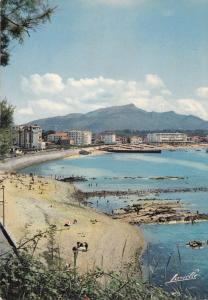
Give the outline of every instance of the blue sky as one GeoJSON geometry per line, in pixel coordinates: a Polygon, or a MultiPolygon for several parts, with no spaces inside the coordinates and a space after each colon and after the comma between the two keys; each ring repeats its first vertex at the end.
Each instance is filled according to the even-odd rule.
{"type": "Polygon", "coordinates": [[[85,112],[102,107],[132,103],[148,111],[164,111],[173,110],[179,113],[194,114],[208,120],[208,0],[60,0],[48,2],[53,6],[58,6],[51,22],[42,26],[27,39],[23,45],[12,44],[12,56],[10,65],[2,70],[2,85],[3,95],[16,106],[15,121],[19,123],[39,118],[77,112],[85,112]]]}

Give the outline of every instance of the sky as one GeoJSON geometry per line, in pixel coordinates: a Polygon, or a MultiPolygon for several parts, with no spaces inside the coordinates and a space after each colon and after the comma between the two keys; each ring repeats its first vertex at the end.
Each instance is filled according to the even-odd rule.
{"type": "Polygon", "coordinates": [[[173,111],[183,114],[193,114],[208,121],[208,0],[49,0],[50,6],[57,6],[51,22],[40,26],[30,37],[26,37],[25,41],[21,46],[15,43],[11,45],[11,58],[10,65],[2,69],[1,76],[1,97],[6,97],[15,107],[15,122],[19,124],[41,118],[72,113],[83,113],[104,107],[134,103],[137,107],[149,111],[173,111]]]}

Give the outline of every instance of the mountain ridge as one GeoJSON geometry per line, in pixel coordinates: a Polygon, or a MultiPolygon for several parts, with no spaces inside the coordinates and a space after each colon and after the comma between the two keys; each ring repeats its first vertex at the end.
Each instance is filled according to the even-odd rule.
{"type": "Polygon", "coordinates": [[[196,116],[178,114],[173,111],[163,112],[149,112],[139,108],[132,104],[128,104],[121,106],[113,106],[99,109],[85,113],[73,113],[62,116],[58,116],[40,119],[27,123],[30,124],[36,124],[40,126],[45,130],[55,130],[57,131],[73,129],[88,129],[96,132],[100,132],[108,130],[122,130],[126,129],[133,130],[147,130],[151,131],[160,130],[208,130],[208,122],[196,116]]]}

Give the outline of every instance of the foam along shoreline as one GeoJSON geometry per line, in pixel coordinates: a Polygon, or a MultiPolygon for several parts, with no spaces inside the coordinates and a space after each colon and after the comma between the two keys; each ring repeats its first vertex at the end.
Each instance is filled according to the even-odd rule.
{"type": "MultiPolygon", "coordinates": [[[[43,163],[47,161],[62,159],[71,157],[72,158],[81,156],[80,151],[80,149],[76,149],[70,150],[72,149],[68,150],[62,150],[46,152],[40,152],[33,154],[27,154],[23,156],[16,157],[5,159],[4,161],[0,161],[0,171],[3,172],[12,171],[24,168],[28,166],[36,164],[43,163]]],[[[103,153],[103,151],[97,149],[97,147],[93,147],[95,148],[86,148],[86,150],[91,152],[92,153],[88,155],[97,155],[103,153]]]]}
{"type": "MultiPolygon", "coordinates": [[[[68,150],[60,150],[44,152],[40,152],[33,154],[30,153],[23,156],[10,158],[3,160],[5,161],[0,161],[0,172],[12,171],[16,170],[32,165],[42,163],[47,161],[54,160],[62,159],[72,157],[70,158],[80,157],[81,154],[79,153],[81,149],[70,149],[68,150]]],[[[163,151],[171,151],[184,150],[184,151],[192,149],[195,150],[203,149],[208,147],[208,144],[200,144],[180,145],[174,146],[166,144],[156,146],[158,147],[163,151]]],[[[108,152],[104,151],[105,146],[97,146],[95,147],[84,148],[85,150],[90,152],[90,155],[99,155],[108,152]]],[[[150,145],[141,144],[143,145],[136,148],[150,148],[150,145]]],[[[156,147],[152,144],[151,149],[153,149],[156,147]]]]}

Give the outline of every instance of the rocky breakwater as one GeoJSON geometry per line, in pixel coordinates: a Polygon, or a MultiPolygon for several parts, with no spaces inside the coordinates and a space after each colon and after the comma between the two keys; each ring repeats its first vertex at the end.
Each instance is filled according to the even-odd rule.
{"type": "Polygon", "coordinates": [[[192,193],[199,192],[208,192],[208,187],[202,187],[190,187],[166,188],[162,189],[162,188],[149,189],[141,190],[143,189],[134,190],[130,189],[126,190],[104,190],[96,191],[98,190],[86,192],[77,189],[75,197],[78,198],[84,202],[88,199],[94,197],[99,197],[116,196],[120,197],[121,196],[128,196],[132,195],[143,196],[155,195],[171,193],[183,193],[194,192],[192,193]]]}
{"type": "Polygon", "coordinates": [[[142,203],[136,204],[119,209],[113,211],[112,217],[115,219],[121,219],[131,224],[154,223],[179,223],[181,222],[194,224],[196,222],[208,220],[208,214],[196,212],[196,213],[191,212],[185,209],[184,205],[179,201],[166,201],[162,200],[160,201],[155,201],[150,203],[150,201],[143,201],[142,203]]]}

